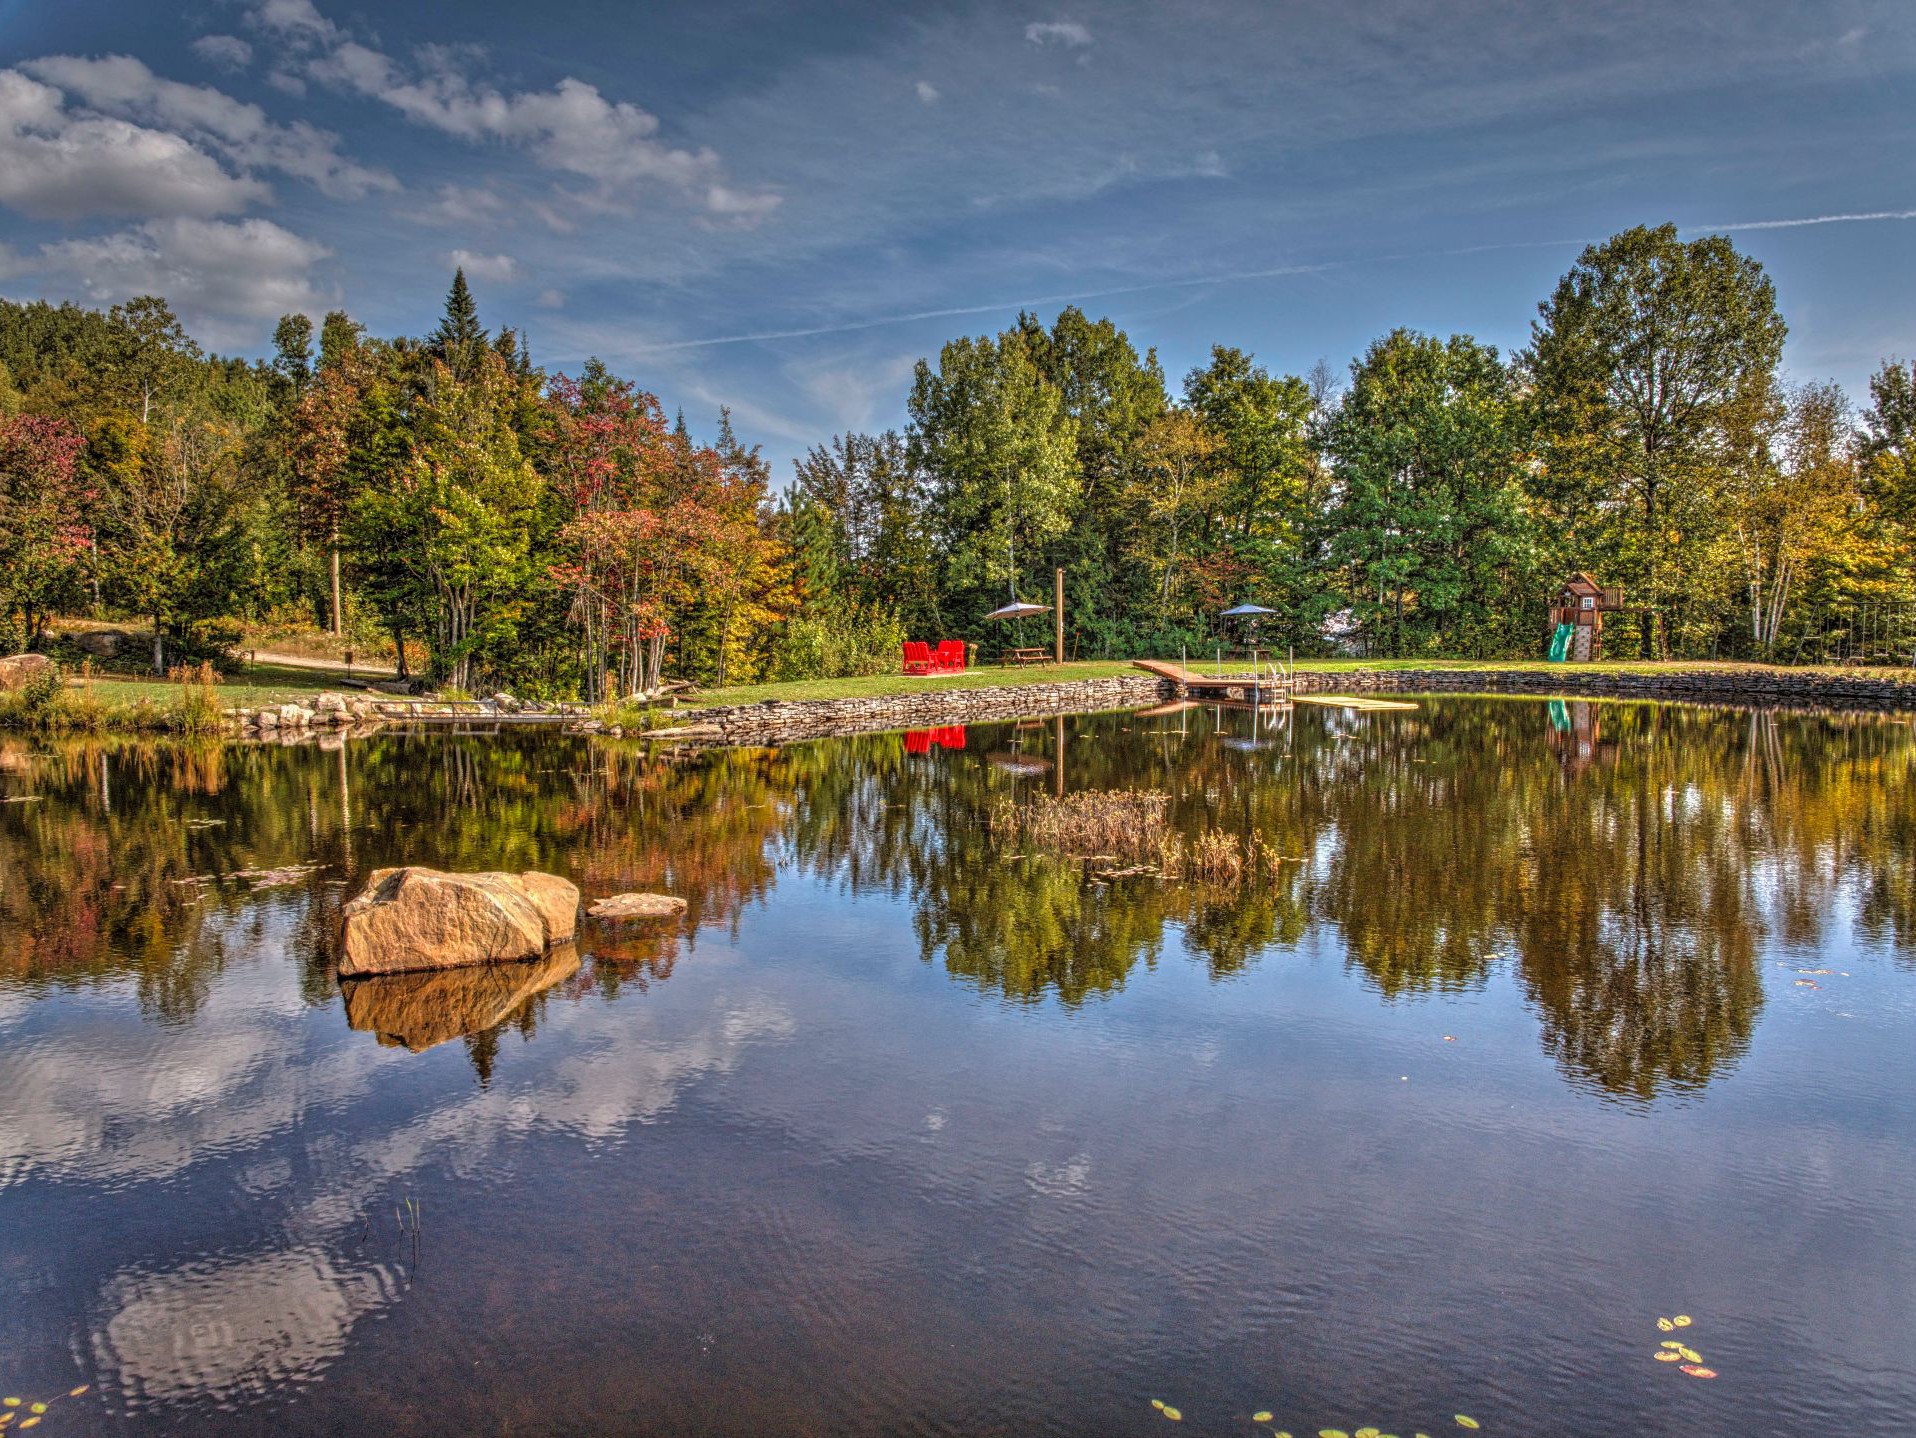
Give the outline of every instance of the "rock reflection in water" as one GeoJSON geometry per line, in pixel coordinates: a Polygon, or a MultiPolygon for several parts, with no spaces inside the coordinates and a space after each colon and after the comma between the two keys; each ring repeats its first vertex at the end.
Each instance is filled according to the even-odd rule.
{"type": "Polygon", "coordinates": [[[537,960],[344,980],[341,987],[347,1022],[352,1029],[373,1032],[382,1045],[399,1046],[418,1054],[441,1043],[501,1026],[530,1005],[538,995],[580,971],[578,948],[567,943],[537,960]]]}

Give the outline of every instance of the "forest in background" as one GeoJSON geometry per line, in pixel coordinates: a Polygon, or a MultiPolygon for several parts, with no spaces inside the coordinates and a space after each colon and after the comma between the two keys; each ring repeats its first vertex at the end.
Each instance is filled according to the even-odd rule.
{"type": "Polygon", "coordinates": [[[1916,383],[1909,363],[1886,358],[1859,405],[1834,384],[1782,382],[1783,318],[1763,269],[1720,236],[1684,241],[1671,226],[1631,229],[1587,250],[1539,307],[1528,346],[1509,357],[1471,338],[1392,330],[1340,373],[1273,375],[1248,352],[1220,345],[1174,389],[1153,352],[1076,308],[949,343],[915,369],[904,433],[838,435],[810,450],[783,486],[722,413],[708,442],[636,383],[591,360],[575,375],[541,372],[514,330],[488,331],[461,273],[431,335],[380,339],[342,313],[281,319],[269,361],[206,355],[157,296],[107,310],[0,301],[0,652],[46,642],[54,616],[133,617],[152,630],[154,669],[232,654],[246,625],[314,625],[361,644],[421,652],[433,683],[596,700],[655,689],[667,674],[710,685],[890,670],[904,637],[994,639],[979,621],[1010,596],[1048,601],[1052,569],[1066,570],[1067,645],[1074,657],[1126,657],[1208,645],[1222,609],[1247,600],[1275,609],[1262,638],[1305,655],[1540,657],[1548,602],[1573,569],[1624,587],[1628,607],[1606,629],[1611,657],[1909,662],[1916,635],[1916,383]]]}

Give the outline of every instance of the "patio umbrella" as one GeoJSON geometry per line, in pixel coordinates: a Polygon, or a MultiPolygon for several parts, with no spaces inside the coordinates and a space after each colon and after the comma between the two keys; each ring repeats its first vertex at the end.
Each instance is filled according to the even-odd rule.
{"type": "Polygon", "coordinates": [[[987,620],[1002,620],[1015,619],[1050,611],[1050,606],[1020,601],[1013,601],[983,616],[987,620]]]}
{"type": "Polygon", "coordinates": [[[1243,619],[1247,621],[1246,629],[1251,641],[1255,641],[1257,622],[1263,616],[1277,613],[1273,609],[1250,603],[1243,603],[1221,612],[1219,617],[1225,619],[1243,619]]]}
{"type": "MultiPolygon", "coordinates": [[[[1002,606],[984,616],[986,620],[1020,620],[1027,616],[1050,612],[1050,606],[1015,600],[1002,606]]],[[[1017,636],[1022,639],[1022,628],[1017,636]]]]}

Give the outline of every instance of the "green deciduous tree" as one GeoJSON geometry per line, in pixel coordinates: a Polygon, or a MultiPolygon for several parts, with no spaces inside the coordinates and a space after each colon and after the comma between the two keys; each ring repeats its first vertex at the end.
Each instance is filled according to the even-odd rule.
{"type": "Polygon", "coordinates": [[[1019,576],[1036,570],[1047,546],[1069,528],[1081,488],[1076,449],[1077,429],[1057,388],[1044,378],[1023,338],[1015,330],[995,339],[962,339],[943,346],[937,370],[920,360],[909,402],[914,452],[931,478],[938,532],[945,551],[948,592],[966,593],[973,612],[992,607],[986,598],[1016,593],[1019,576]]]}
{"type": "Polygon", "coordinates": [[[1535,629],[1532,530],[1522,485],[1521,457],[1509,375],[1494,350],[1462,335],[1444,341],[1400,329],[1376,342],[1353,368],[1350,390],[1328,427],[1328,448],[1335,465],[1336,502],[1330,514],[1333,560],[1350,573],[1356,611],[1376,651],[1391,656],[1426,653],[1491,654],[1507,651],[1535,629]]]}
{"type": "Polygon", "coordinates": [[[1566,564],[1599,569],[1630,586],[1632,601],[1650,617],[1639,638],[1645,657],[1669,649],[1672,626],[1682,627],[1691,641],[1710,627],[1690,600],[1689,585],[1711,581],[1710,549],[1720,529],[1719,500],[1732,450],[1731,433],[1770,391],[1786,331],[1763,268],[1718,235],[1683,243],[1673,225],[1637,227],[1587,249],[1541,308],[1524,361],[1536,405],[1542,467],[1533,483],[1566,564]]]}

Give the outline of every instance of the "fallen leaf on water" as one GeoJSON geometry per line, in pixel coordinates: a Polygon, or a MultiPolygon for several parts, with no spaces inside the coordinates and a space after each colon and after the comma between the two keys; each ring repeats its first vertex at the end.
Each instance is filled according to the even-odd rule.
{"type": "Polygon", "coordinates": [[[1478,1430],[1482,1425],[1473,1418],[1459,1414],[1454,1417],[1458,1426],[1471,1430],[1478,1430]]]}
{"type": "Polygon", "coordinates": [[[1660,1317],[1656,1320],[1658,1329],[1665,1332],[1672,1331],[1675,1326],[1669,1318],[1665,1317],[1660,1317]]]}
{"type": "Polygon", "coordinates": [[[1163,1416],[1170,1421],[1177,1422],[1181,1421],[1182,1415],[1180,1410],[1175,1407],[1169,1406],[1165,1406],[1162,1410],[1163,1416]]]}
{"type": "Polygon", "coordinates": [[[1374,1426],[1367,1426],[1354,1431],[1353,1438],[1380,1438],[1381,1430],[1374,1426]]]}
{"type": "Polygon", "coordinates": [[[1695,1349],[1684,1347],[1678,1350],[1681,1356],[1688,1362],[1694,1364],[1702,1362],[1702,1356],[1695,1349]]]}
{"type": "Polygon", "coordinates": [[[21,1422],[20,1426],[23,1430],[37,1425],[42,1420],[37,1416],[26,1418],[21,1422]]]}
{"type": "Polygon", "coordinates": [[[1326,1428],[1319,1431],[1318,1438],[1348,1438],[1348,1436],[1343,1430],[1326,1428]]]}
{"type": "Polygon", "coordinates": [[[1269,1423],[1274,1420],[1272,1412],[1265,1410],[1260,1410],[1252,1415],[1252,1421],[1258,1423],[1269,1423]]]}
{"type": "Polygon", "coordinates": [[[1657,1362],[1676,1362],[1681,1361],[1682,1355],[1676,1351],[1660,1350],[1653,1355],[1657,1362]]]}
{"type": "Polygon", "coordinates": [[[1820,985],[1813,980],[1807,979],[1799,979],[1794,981],[1795,986],[1816,989],[1820,989],[1820,985]]]}
{"type": "Polygon", "coordinates": [[[1704,1379],[1713,1379],[1718,1376],[1715,1371],[1699,1365],[1685,1364],[1679,1369],[1690,1377],[1704,1379]]]}
{"type": "Polygon", "coordinates": [[[1680,1328],[1691,1326],[1694,1320],[1688,1315],[1677,1315],[1673,1320],[1674,1326],[1680,1328]]]}
{"type": "Polygon", "coordinates": [[[76,1397],[81,1396],[87,1392],[90,1385],[83,1384],[70,1390],[67,1396],[72,1397],[76,1397]]]}
{"type": "Polygon", "coordinates": [[[1664,1340],[1658,1345],[1662,1348],[1672,1350],[1680,1350],[1683,1346],[1679,1341],[1673,1340],[1664,1340]]]}
{"type": "Polygon", "coordinates": [[[1165,1409],[1166,1405],[1163,1400],[1155,1398],[1151,1400],[1151,1406],[1155,1409],[1161,1411],[1165,1409]]]}
{"type": "Polygon", "coordinates": [[[22,1401],[19,1397],[9,1396],[0,1400],[6,1407],[19,1407],[22,1401]]]}

